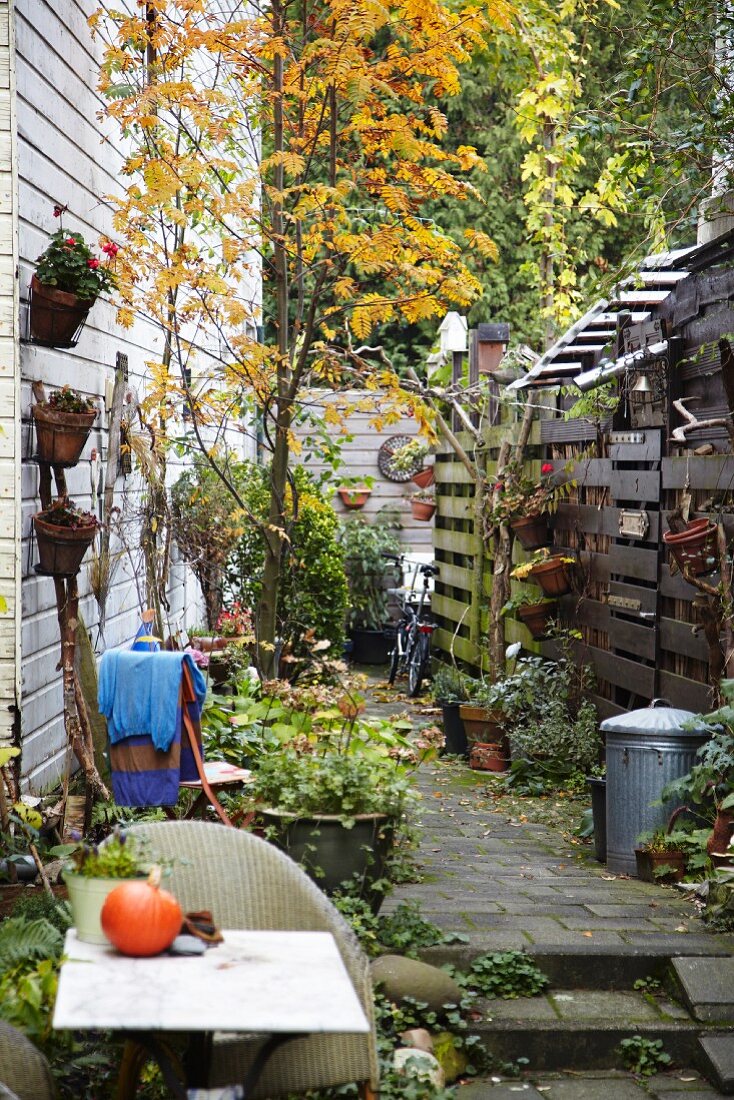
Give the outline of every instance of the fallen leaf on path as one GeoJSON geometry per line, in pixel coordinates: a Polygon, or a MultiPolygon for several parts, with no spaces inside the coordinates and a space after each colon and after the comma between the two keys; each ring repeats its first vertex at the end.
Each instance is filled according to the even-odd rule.
{"type": "Polygon", "coordinates": [[[590,931],[583,931],[582,935],[587,938],[592,938],[594,934],[590,931]]]}

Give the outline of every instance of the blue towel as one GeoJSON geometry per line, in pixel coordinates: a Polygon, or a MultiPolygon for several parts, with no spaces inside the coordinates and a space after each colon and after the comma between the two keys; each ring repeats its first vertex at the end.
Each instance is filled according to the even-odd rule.
{"type": "Polygon", "coordinates": [[[100,663],[98,701],[100,712],[107,717],[109,738],[111,745],[127,737],[146,733],[150,734],[154,747],[163,751],[168,750],[176,734],[182,667],[184,660],[190,672],[198,704],[202,704],[206,694],[206,682],[189,654],[177,652],[148,652],[117,649],[105,652],[100,663]]]}

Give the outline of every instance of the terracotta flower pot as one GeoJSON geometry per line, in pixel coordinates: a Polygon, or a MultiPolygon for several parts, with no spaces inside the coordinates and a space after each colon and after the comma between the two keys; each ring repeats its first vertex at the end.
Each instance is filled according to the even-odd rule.
{"type": "Polygon", "coordinates": [[[459,714],[464,726],[467,740],[470,743],[480,742],[485,743],[500,743],[504,737],[502,725],[504,717],[501,711],[493,710],[467,703],[459,706],[459,714]]]}
{"type": "Polygon", "coordinates": [[[517,609],[518,616],[526,626],[535,640],[541,640],[545,635],[548,624],[556,609],[555,601],[542,603],[521,605],[517,609]]]}
{"type": "Polygon", "coordinates": [[[682,532],[663,532],[663,541],[669,548],[682,574],[688,572],[695,577],[714,571],[718,566],[718,556],[716,548],[716,538],[717,526],[713,521],[703,518],[690,522],[682,532]]]}
{"type": "Polygon", "coordinates": [[[571,591],[571,586],[567,563],[561,555],[554,555],[548,559],[533,566],[529,574],[536,581],[547,596],[558,596],[563,595],[571,591]]]}
{"type": "Polygon", "coordinates": [[[45,521],[40,513],[33,516],[33,521],[39,552],[39,564],[41,572],[54,575],[74,575],[78,573],[87,550],[94,540],[98,525],[74,528],[54,525],[45,521]]]}
{"type": "Polygon", "coordinates": [[[74,294],[41,284],[34,274],[31,283],[31,295],[29,311],[31,337],[36,343],[53,347],[70,347],[75,345],[78,332],[85,322],[93,301],[82,301],[74,294]]]}
{"type": "Polygon", "coordinates": [[[337,492],[344,506],[349,509],[361,509],[367,502],[371,493],[371,489],[364,487],[359,487],[354,489],[344,488],[339,488],[337,492]]]}
{"type": "Polygon", "coordinates": [[[684,876],[686,867],[686,855],[683,851],[660,852],[651,852],[641,848],[634,848],[635,854],[637,877],[643,881],[650,882],[662,882],[667,883],[681,881],[684,876]],[[670,868],[669,873],[655,875],[655,870],[663,867],[670,868]]]}
{"type": "Polygon", "coordinates": [[[431,465],[424,468],[412,475],[412,481],[420,488],[426,488],[435,483],[435,476],[434,467],[431,465]]]}
{"type": "Polygon", "coordinates": [[[77,413],[62,411],[44,405],[34,404],[30,410],[35,422],[38,459],[50,464],[64,466],[73,466],[78,462],[97,414],[97,409],[87,413],[77,413]]]}
{"type": "Polygon", "coordinates": [[[475,742],[472,746],[470,751],[469,764],[471,769],[498,772],[505,772],[509,767],[510,759],[505,750],[505,746],[501,743],[490,742],[490,743],[475,742]]]}
{"type": "Polygon", "coordinates": [[[430,521],[432,518],[436,509],[436,504],[422,501],[412,500],[411,505],[412,515],[415,520],[424,521],[430,521]]]}
{"type": "Polygon", "coordinates": [[[549,545],[551,536],[547,513],[535,513],[530,515],[513,518],[510,522],[510,526],[524,550],[535,550],[549,545]]]}

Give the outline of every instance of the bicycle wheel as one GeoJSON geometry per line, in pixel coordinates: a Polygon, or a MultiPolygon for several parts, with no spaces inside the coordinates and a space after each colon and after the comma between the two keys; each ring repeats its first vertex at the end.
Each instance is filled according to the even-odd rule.
{"type": "Polygon", "coordinates": [[[429,643],[427,635],[419,634],[412,649],[408,667],[408,694],[411,698],[417,696],[420,690],[424,676],[427,670],[429,651],[429,643]]]}
{"type": "Polygon", "coordinates": [[[388,678],[388,684],[393,685],[395,681],[400,663],[401,653],[400,639],[401,637],[401,627],[397,628],[394,644],[390,654],[390,666],[388,678]]]}

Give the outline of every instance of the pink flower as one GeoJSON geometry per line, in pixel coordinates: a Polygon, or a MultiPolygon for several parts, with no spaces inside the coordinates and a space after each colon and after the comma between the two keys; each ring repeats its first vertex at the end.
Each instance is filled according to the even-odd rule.
{"type": "Polygon", "coordinates": [[[108,242],[102,246],[102,251],[106,254],[111,258],[114,258],[117,254],[119,250],[119,246],[113,242],[108,242]]]}
{"type": "Polygon", "coordinates": [[[546,475],[544,474],[549,474],[554,472],[554,467],[552,463],[547,462],[542,464],[541,469],[541,474],[546,475]]]}
{"type": "Polygon", "coordinates": [[[87,260],[87,266],[91,269],[97,269],[99,266],[99,260],[93,257],[92,257],[87,260]]]}

